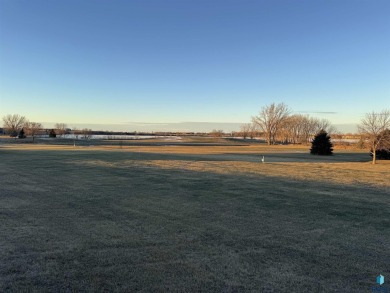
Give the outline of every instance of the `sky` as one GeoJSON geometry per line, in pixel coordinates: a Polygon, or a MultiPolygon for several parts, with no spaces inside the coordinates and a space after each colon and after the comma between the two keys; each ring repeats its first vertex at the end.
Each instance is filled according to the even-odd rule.
{"type": "Polygon", "coordinates": [[[293,112],[328,119],[342,131],[353,131],[366,113],[390,108],[390,0],[298,0],[294,1],[262,0],[130,0],[126,1],[56,0],[0,0],[0,116],[17,113],[49,127],[58,122],[65,123],[70,127],[87,125],[96,130],[149,131],[207,131],[217,127],[226,131],[237,130],[241,123],[246,123],[264,107],[274,102],[287,104],[293,112]]]}

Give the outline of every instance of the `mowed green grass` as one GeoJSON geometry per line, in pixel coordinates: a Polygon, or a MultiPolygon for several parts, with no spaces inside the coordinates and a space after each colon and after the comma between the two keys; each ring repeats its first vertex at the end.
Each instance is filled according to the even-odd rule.
{"type": "MultiPolygon", "coordinates": [[[[0,154],[0,292],[62,292],[85,291],[168,292],[369,292],[379,273],[390,277],[390,187],[358,184],[351,185],[313,180],[302,180],[274,175],[237,173],[190,170],[180,166],[179,162],[197,161],[196,155],[151,153],[132,150],[115,151],[83,150],[17,150],[2,148],[0,154]],[[170,159],[175,161],[174,168],[161,166],[164,159],[169,166],[170,159]],[[157,159],[159,164],[143,164],[157,159]]],[[[197,159],[206,163],[223,162],[223,158],[203,155],[197,159]]],[[[380,173],[390,178],[390,171],[380,173]]]]}

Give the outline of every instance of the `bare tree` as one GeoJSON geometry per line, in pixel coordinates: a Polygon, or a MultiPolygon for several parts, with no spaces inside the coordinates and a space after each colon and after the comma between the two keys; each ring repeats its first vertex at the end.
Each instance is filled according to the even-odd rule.
{"type": "Polygon", "coordinates": [[[269,145],[274,144],[276,137],[282,126],[284,122],[290,114],[290,111],[287,106],[283,103],[278,104],[272,103],[271,105],[263,107],[262,108],[258,116],[252,117],[253,123],[257,125],[266,135],[266,140],[269,145]]]}
{"type": "Polygon", "coordinates": [[[331,137],[331,134],[336,132],[337,131],[335,127],[331,125],[331,122],[329,120],[325,119],[320,119],[322,120],[317,120],[317,128],[315,132],[317,133],[322,130],[323,130],[329,134],[331,137]]]}
{"type": "Polygon", "coordinates": [[[251,124],[249,123],[244,123],[246,124],[242,124],[240,127],[241,136],[245,139],[250,135],[251,128],[251,124]]]}
{"type": "Polygon", "coordinates": [[[213,129],[215,130],[212,130],[209,134],[212,136],[217,138],[221,138],[224,134],[223,130],[219,130],[213,129]]]}
{"type": "Polygon", "coordinates": [[[249,135],[250,139],[254,139],[257,133],[257,125],[256,125],[253,123],[250,124],[250,128],[249,135]]]}
{"type": "Polygon", "coordinates": [[[68,126],[64,123],[57,123],[55,124],[56,134],[62,136],[66,133],[67,127],[68,126]]]}
{"type": "Polygon", "coordinates": [[[295,115],[288,116],[283,122],[281,125],[280,130],[277,138],[285,143],[301,143],[303,138],[305,124],[307,123],[307,117],[299,114],[295,114],[295,115]]]}
{"type": "Polygon", "coordinates": [[[307,137],[312,131],[308,127],[310,119],[308,116],[304,116],[300,114],[293,114],[295,115],[288,116],[281,125],[281,127],[277,138],[285,143],[294,143],[292,144],[307,142],[307,137]],[[306,130],[309,133],[306,136],[306,130]]]}
{"type": "Polygon", "coordinates": [[[27,136],[28,135],[29,135],[33,137],[33,141],[35,140],[35,136],[43,129],[42,124],[37,122],[31,122],[27,121],[24,126],[24,128],[27,136]]]}
{"type": "Polygon", "coordinates": [[[299,115],[293,115],[297,117],[297,122],[296,131],[297,139],[299,143],[305,143],[309,142],[313,139],[316,134],[322,130],[326,131],[329,134],[336,131],[336,130],[327,119],[320,120],[314,117],[299,115]]]}
{"type": "Polygon", "coordinates": [[[358,127],[360,133],[366,140],[372,149],[373,157],[372,163],[376,165],[376,151],[382,146],[389,143],[390,139],[386,130],[390,127],[390,110],[384,110],[380,113],[372,112],[366,114],[364,119],[362,119],[361,123],[358,127]]]}
{"type": "Polygon", "coordinates": [[[293,133],[293,138],[295,143],[307,143],[315,132],[314,128],[315,122],[314,118],[310,118],[307,114],[307,116],[302,115],[298,114],[300,115],[294,115],[294,121],[292,129],[293,133]]]}
{"type": "Polygon", "coordinates": [[[281,141],[286,144],[291,142],[293,141],[292,132],[293,123],[292,116],[290,116],[285,119],[285,120],[281,125],[277,135],[277,139],[280,141],[281,141]]]}
{"type": "Polygon", "coordinates": [[[323,130],[330,134],[336,133],[336,128],[332,126],[330,121],[326,119],[320,119],[308,116],[308,115],[295,114],[293,115],[288,115],[284,116],[280,123],[277,131],[275,137],[284,143],[306,143],[310,141],[319,131],[323,130]]]}
{"type": "Polygon", "coordinates": [[[3,117],[3,126],[8,134],[16,136],[18,132],[22,129],[26,121],[26,118],[17,114],[14,114],[12,115],[9,114],[3,117]]]}
{"type": "Polygon", "coordinates": [[[87,128],[85,128],[81,130],[82,136],[85,139],[90,139],[92,134],[92,130],[87,128]]]}
{"type": "Polygon", "coordinates": [[[75,139],[78,140],[79,138],[80,132],[77,127],[73,127],[72,132],[73,134],[75,139]]]}

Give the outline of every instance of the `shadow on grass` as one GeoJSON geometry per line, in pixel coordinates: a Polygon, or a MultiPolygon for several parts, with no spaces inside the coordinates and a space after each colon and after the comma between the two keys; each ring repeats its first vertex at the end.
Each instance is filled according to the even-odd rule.
{"type": "Polygon", "coordinates": [[[368,154],[356,153],[337,153],[331,156],[322,156],[312,155],[308,152],[298,151],[300,152],[288,153],[274,153],[260,152],[256,154],[242,154],[228,153],[221,155],[224,158],[231,160],[243,161],[254,162],[260,162],[264,155],[265,162],[315,162],[319,163],[350,162],[366,162],[371,160],[368,154]]]}
{"type": "MultiPolygon", "coordinates": [[[[3,184],[0,199],[0,259],[0,291],[98,291],[191,292],[195,291],[214,292],[313,292],[322,291],[367,292],[374,284],[374,278],[378,273],[389,274],[389,199],[387,190],[319,182],[294,181],[275,176],[254,177],[177,169],[145,168],[138,166],[123,168],[98,165],[85,166],[73,164],[77,159],[115,161],[128,159],[129,152],[19,152],[5,151],[0,162],[0,177],[3,184]]],[[[139,160],[153,160],[158,155],[160,160],[172,160],[172,155],[150,154],[129,154],[139,156],[139,160]]],[[[189,160],[188,155],[175,155],[175,159],[189,160]]]]}
{"type": "MultiPolygon", "coordinates": [[[[369,154],[361,153],[336,153],[331,156],[320,156],[312,155],[303,151],[296,152],[276,153],[262,153],[262,152],[246,154],[236,153],[210,154],[181,154],[163,153],[147,152],[134,150],[122,149],[91,151],[83,149],[80,153],[76,147],[74,156],[86,158],[93,157],[98,154],[100,158],[105,156],[111,160],[123,160],[125,155],[123,154],[128,154],[129,158],[136,160],[175,160],[198,161],[226,161],[249,162],[261,162],[262,157],[265,156],[265,162],[272,163],[294,162],[321,163],[339,163],[370,162],[371,158],[369,154]]],[[[54,152],[56,156],[66,155],[67,152],[72,152],[72,150],[63,151],[59,150],[42,150],[47,153],[54,152]]],[[[14,152],[14,150],[1,150],[8,152],[14,152]]],[[[38,152],[41,150],[34,150],[34,152],[38,152]]]]}

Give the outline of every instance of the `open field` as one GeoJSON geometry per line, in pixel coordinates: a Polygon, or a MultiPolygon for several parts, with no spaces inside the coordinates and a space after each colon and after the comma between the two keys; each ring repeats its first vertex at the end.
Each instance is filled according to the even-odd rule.
{"type": "Polygon", "coordinates": [[[201,145],[163,144],[159,141],[154,145],[79,145],[0,145],[0,292],[53,291],[202,292],[370,292],[378,273],[390,277],[390,163],[382,161],[373,167],[366,152],[338,150],[333,157],[310,156],[306,146],[266,146],[257,144],[201,145]],[[266,163],[259,162],[264,154],[266,163]]]}

